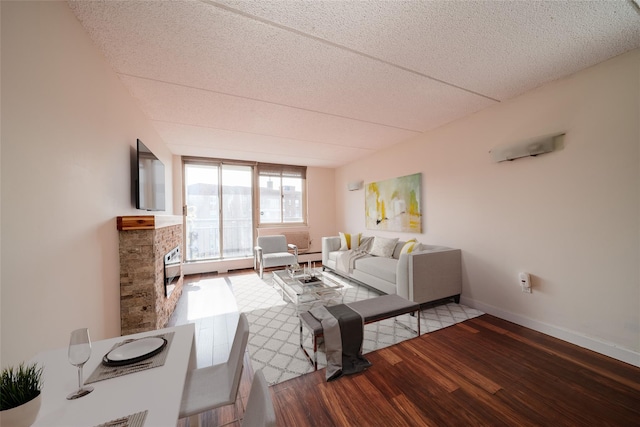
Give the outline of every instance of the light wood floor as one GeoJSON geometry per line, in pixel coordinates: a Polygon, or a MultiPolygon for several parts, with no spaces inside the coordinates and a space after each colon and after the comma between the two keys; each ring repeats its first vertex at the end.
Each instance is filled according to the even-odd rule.
{"type": "MultiPolygon", "coordinates": [[[[226,277],[239,274],[257,274],[252,270],[243,270],[229,274],[200,274],[185,276],[183,292],[167,326],[172,326],[193,323],[195,328],[197,359],[197,367],[203,367],[225,362],[228,358],[236,327],[238,318],[236,302],[231,292],[224,292],[224,287],[216,286],[209,286],[214,282],[224,282],[226,277]]],[[[228,425],[230,427],[240,427],[240,422],[234,422],[236,416],[233,405],[204,413],[200,417],[200,427],[228,425]]],[[[244,368],[239,393],[241,398],[237,403],[236,408],[241,418],[244,411],[244,404],[247,400],[253,375],[253,371],[248,353],[245,353],[244,368]]],[[[183,427],[189,426],[188,419],[178,421],[178,426],[183,427]]]]}
{"type": "MultiPolygon", "coordinates": [[[[238,309],[228,280],[229,274],[213,274],[185,275],[183,292],[167,325],[172,326],[194,323],[197,352],[197,367],[204,367],[225,362],[228,358],[238,319],[238,309]]],[[[238,274],[255,274],[252,269],[238,274]]]]}
{"type": "MultiPolygon", "coordinates": [[[[373,365],[365,372],[326,383],[324,369],[275,385],[271,389],[279,425],[284,426],[518,426],[640,426],[640,368],[629,365],[489,315],[484,315],[366,355],[373,365]]],[[[200,425],[212,427],[227,423],[234,418],[232,408],[224,408],[203,414],[200,425]]],[[[246,402],[253,373],[247,356],[241,388],[242,402],[246,402]]],[[[179,427],[188,427],[188,420],[180,420],[179,427]]]]}

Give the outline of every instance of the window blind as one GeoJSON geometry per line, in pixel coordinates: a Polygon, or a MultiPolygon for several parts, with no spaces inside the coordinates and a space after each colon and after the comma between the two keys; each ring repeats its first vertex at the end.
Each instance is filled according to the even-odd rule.
{"type": "Polygon", "coordinates": [[[258,174],[262,176],[279,176],[293,178],[299,178],[306,179],[306,167],[302,166],[285,165],[271,164],[258,164],[258,174]]]}

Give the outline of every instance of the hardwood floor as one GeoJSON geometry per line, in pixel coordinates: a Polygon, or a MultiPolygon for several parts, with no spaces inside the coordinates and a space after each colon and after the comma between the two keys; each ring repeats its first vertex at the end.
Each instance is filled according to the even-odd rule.
{"type": "MultiPolygon", "coordinates": [[[[270,387],[279,426],[481,426],[640,426],[640,368],[629,365],[489,315],[483,316],[367,354],[373,366],[365,372],[326,383],[324,369],[270,387]]],[[[201,427],[215,427],[234,420],[233,408],[227,407],[205,413],[201,417],[201,427]]],[[[241,415],[249,392],[253,371],[247,354],[240,392],[242,399],[238,406],[241,415]]],[[[177,426],[188,427],[188,420],[180,420],[177,426]]],[[[239,422],[231,422],[230,426],[239,427],[239,422]]]]}
{"type": "Polygon", "coordinates": [[[283,426],[439,426],[457,425],[524,426],[588,426],[603,425],[640,426],[640,369],[488,315],[482,316],[366,355],[373,364],[366,372],[327,383],[321,370],[271,387],[279,423],[283,426]]]}

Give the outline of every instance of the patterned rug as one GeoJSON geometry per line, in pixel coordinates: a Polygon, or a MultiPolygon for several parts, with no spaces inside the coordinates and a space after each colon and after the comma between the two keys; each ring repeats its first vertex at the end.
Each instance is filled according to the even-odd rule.
{"type": "MultiPolygon", "coordinates": [[[[262,280],[256,275],[244,275],[235,277],[229,283],[237,302],[238,311],[246,313],[250,326],[248,350],[254,369],[261,369],[270,385],[276,384],[312,371],[313,368],[299,348],[299,322],[295,306],[291,303],[283,301],[280,292],[274,288],[271,274],[265,273],[262,280]]],[[[421,310],[421,330],[422,334],[434,331],[483,314],[479,311],[460,304],[450,303],[421,310]]],[[[415,337],[415,334],[399,326],[393,327],[393,318],[365,325],[363,348],[365,354],[400,342],[415,337]]],[[[375,297],[379,294],[365,287],[345,280],[334,275],[347,288],[343,299],[346,303],[375,297]]],[[[402,323],[415,326],[415,318],[408,315],[404,315],[397,318],[402,323]]],[[[322,347],[318,354],[319,369],[325,366],[326,359],[322,347]]],[[[305,335],[305,347],[310,350],[312,346],[308,331],[305,335]]]]}

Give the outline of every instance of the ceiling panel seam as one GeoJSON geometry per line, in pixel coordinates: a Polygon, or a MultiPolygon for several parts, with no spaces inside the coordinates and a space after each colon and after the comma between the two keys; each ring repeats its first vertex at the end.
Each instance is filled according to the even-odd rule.
{"type": "Polygon", "coordinates": [[[279,106],[328,116],[370,124],[406,131],[417,133],[422,133],[424,130],[413,129],[377,122],[351,117],[302,107],[249,97],[246,96],[199,87],[147,77],[118,72],[117,74],[126,77],[144,80],[196,90],[223,95],[243,99],[266,104],[279,106]]]}
{"type": "MultiPolygon", "coordinates": [[[[274,154],[273,151],[261,151],[253,149],[245,149],[235,147],[233,151],[247,153],[253,153],[274,154]]],[[[192,144],[184,144],[173,142],[167,143],[168,146],[173,146],[192,147],[192,144]]],[[[321,157],[314,156],[300,155],[295,156],[304,159],[311,159],[315,160],[322,159],[321,157]]],[[[366,152],[375,152],[375,150],[368,149],[359,147],[347,147],[353,150],[358,150],[366,152]]],[[[209,146],[204,149],[213,149],[231,151],[233,150],[226,147],[218,148],[209,146]]],[[[229,159],[232,160],[239,160],[237,159],[229,159]]]]}
{"type": "Polygon", "coordinates": [[[421,72],[371,55],[317,36],[274,22],[216,2],[211,0],[198,0],[201,2],[255,21],[316,41],[335,48],[343,50],[392,67],[445,85],[483,98],[497,102],[501,102],[500,100],[478,92],[434,77],[421,72]]]}
{"type": "MultiPolygon", "coordinates": [[[[247,131],[225,128],[195,124],[177,122],[154,119],[150,119],[154,122],[174,125],[195,127],[204,129],[221,130],[219,131],[231,132],[250,135],[263,136],[272,138],[276,138],[284,140],[289,140],[295,142],[307,142],[327,146],[331,146],[344,147],[344,144],[332,143],[323,142],[323,141],[312,140],[301,138],[294,138],[285,136],[247,131]]],[[[361,149],[367,151],[375,151],[365,147],[351,146],[347,146],[351,148],[361,149]]]]}

